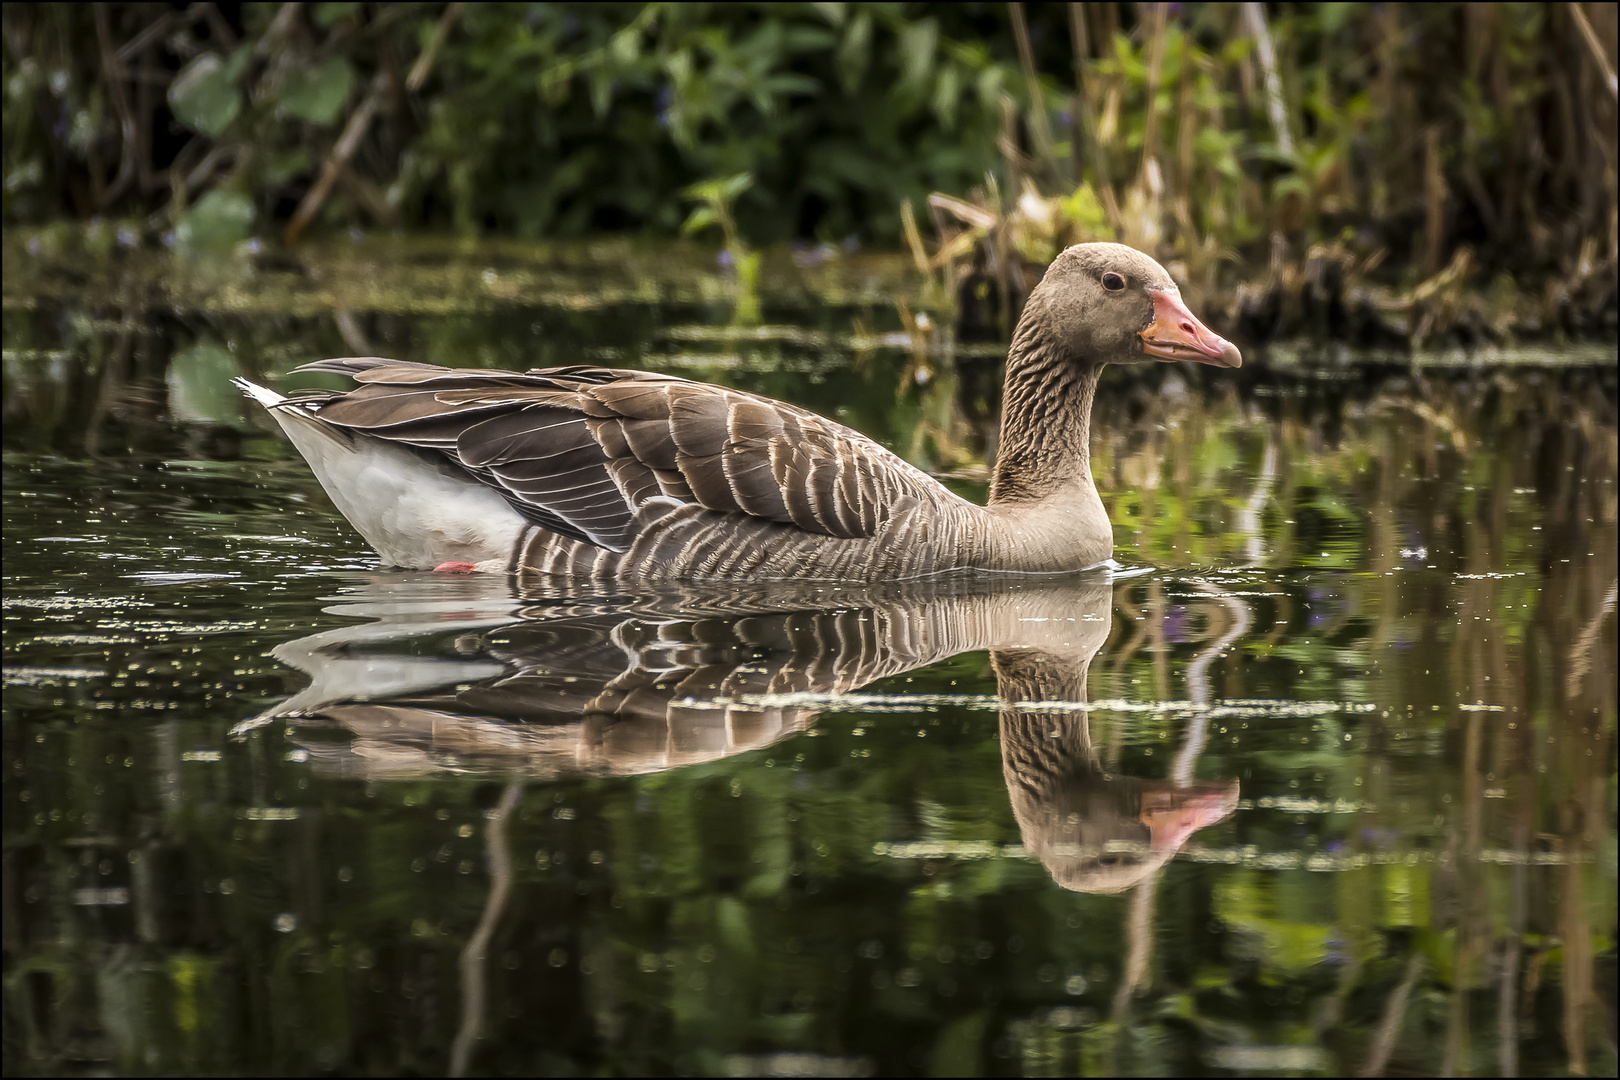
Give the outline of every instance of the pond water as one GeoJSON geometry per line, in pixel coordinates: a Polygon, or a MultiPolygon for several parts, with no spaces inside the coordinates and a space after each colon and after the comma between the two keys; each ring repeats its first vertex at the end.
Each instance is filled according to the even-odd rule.
{"type": "Polygon", "coordinates": [[[4,1065],[8,1074],[161,1073],[952,1075],[1613,1073],[1615,1069],[1617,444],[1614,354],[1522,353],[1513,364],[1379,364],[1341,356],[1256,357],[1238,374],[1159,365],[1109,370],[1099,392],[1093,466],[1116,527],[1116,570],[1072,577],[861,588],[767,586],[613,591],[383,570],[272,427],[224,386],[233,373],[271,378],[306,360],[364,351],[449,364],[524,367],[584,361],[659,368],[777,396],[843,419],[981,498],[994,417],[995,343],[911,351],[905,279],[894,260],[841,256],[833,266],[767,268],[762,326],[735,326],[725,279],[685,248],[631,273],[635,250],[355,246],[286,262],[55,259],[7,242],[5,271],[4,1065]]]}

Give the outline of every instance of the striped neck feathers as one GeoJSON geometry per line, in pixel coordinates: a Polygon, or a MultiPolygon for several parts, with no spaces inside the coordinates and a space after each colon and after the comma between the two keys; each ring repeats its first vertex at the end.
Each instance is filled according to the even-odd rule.
{"type": "Polygon", "coordinates": [[[1028,503],[1079,490],[1095,490],[1089,468],[1090,420],[1096,388],[1103,365],[1078,358],[1060,346],[1031,319],[1024,319],[1009,352],[1003,394],[1001,433],[991,488],[990,503],[1028,503]]]}

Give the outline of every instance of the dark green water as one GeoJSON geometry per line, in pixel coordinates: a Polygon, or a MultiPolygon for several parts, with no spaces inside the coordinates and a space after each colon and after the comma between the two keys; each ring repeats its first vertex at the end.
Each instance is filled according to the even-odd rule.
{"type": "Polygon", "coordinates": [[[4,1066],[8,1074],[195,1073],[952,1075],[1614,1073],[1615,1067],[1617,445],[1615,365],[1528,354],[1514,365],[1434,367],[1253,362],[1235,377],[1158,366],[1110,371],[1099,394],[1094,468],[1115,522],[1120,575],[866,590],[768,587],[633,595],[384,571],[269,427],[220,383],[358,349],[444,363],[522,366],[584,361],[658,367],[780,396],[845,420],[976,492],[993,408],[994,365],[971,348],[953,364],[895,348],[887,263],[768,277],[764,327],[733,328],[722,287],[695,275],[637,282],[611,262],[473,251],[402,259],[346,255],[321,270],[226,265],[202,284],[106,269],[46,270],[7,248],[5,326],[4,1066]]]}

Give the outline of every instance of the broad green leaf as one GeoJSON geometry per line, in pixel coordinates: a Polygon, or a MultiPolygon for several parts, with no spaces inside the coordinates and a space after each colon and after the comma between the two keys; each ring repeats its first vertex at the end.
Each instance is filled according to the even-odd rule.
{"type": "Polygon", "coordinates": [[[843,25],[848,4],[840,2],[814,2],[811,6],[831,24],[836,27],[843,25]]]}
{"type": "Polygon", "coordinates": [[[1309,198],[1311,191],[1308,181],[1297,173],[1281,177],[1272,185],[1272,198],[1277,199],[1291,193],[1298,194],[1305,198],[1309,198]]]}
{"type": "Polygon", "coordinates": [[[598,63],[591,67],[589,79],[590,98],[594,114],[598,120],[605,119],[612,102],[613,78],[606,64],[598,63]]]}
{"type": "Polygon", "coordinates": [[[224,64],[224,73],[227,79],[234,84],[238,83],[252,61],[254,48],[252,43],[244,43],[234,50],[224,64]]]}
{"type": "Polygon", "coordinates": [[[277,188],[311,169],[311,161],[308,152],[302,149],[293,149],[269,155],[262,161],[260,176],[264,184],[271,188],[277,188]]]}
{"type": "Polygon", "coordinates": [[[848,25],[837,53],[837,63],[841,81],[846,92],[854,93],[864,75],[869,62],[873,27],[871,17],[863,10],[848,25]]]}
{"type": "Polygon", "coordinates": [[[641,36],[639,30],[627,28],[613,35],[609,42],[608,51],[614,61],[624,67],[630,67],[639,58],[641,47],[641,36]]]}
{"type": "Polygon", "coordinates": [[[701,230],[717,223],[718,217],[710,206],[704,205],[696,208],[691,212],[682,226],[681,231],[682,236],[690,236],[701,230]]]}
{"type": "Polygon", "coordinates": [[[554,107],[564,104],[568,98],[575,67],[571,60],[563,60],[541,71],[537,83],[540,98],[547,104],[554,107]]]}
{"type": "Polygon", "coordinates": [[[192,130],[211,137],[217,136],[227,128],[240,112],[242,105],[241,94],[226,72],[224,63],[216,53],[204,53],[187,65],[175,78],[169,87],[168,100],[176,119],[192,130]]]}
{"type": "Polygon", "coordinates": [[[954,129],[962,87],[959,68],[956,64],[948,63],[942,67],[936,80],[932,103],[933,112],[947,131],[954,129]]]}
{"type": "Polygon", "coordinates": [[[1003,82],[1003,71],[999,66],[991,65],[983,69],[975,81],[975,88],[981,107],[988,109],[998,104],[1003,82]]]}
{"type": "Polygon", "coordinates": [[[319,27],[324,29],[355,12],[361,5],[356,2],[326,2],[313,5],[312,17],[315,24],[319,27]]]}
{"type": "Polygon", "coordinates": [[[722,180],[719,184],[719,198],[726,203],[733,201],[755,183],[753,172],[746,172],[722,180]]]}
{"type": "Polygon", "coordinates": [[[766,83],[766,88],[770,93],[783,95],[794,94],[809,96],[818,94],[823,88],[818,81],[808,76],[792,73],[773,75],[766,83]]]}
{"type": "Polygon", "coordinates": [[[1107,226],[1106,212],[1089,183],[1083,183],[1069,196],[1061,200],[1060,204],[1065,217],[1074,225],[1078,236],[1082,241],[1112,235],[1107,226]]]}
{"type": "Polygon", "coordinates": [[[1354,9],[1355,5],[1343,2],[1320,3],[1314,6],[1314,13],[1317,17],[1320,29],[1324,36],[1332,36],[1341,30],[1354,9]]]}
{"type": "Polygon", "coordinates": [[[220,248],[232,245],[246,238],[252,228],[254,217],[253,203],[247,196],[238,192],[216,189],[205,194],[198,202],[183,213],[177,225],[176,236],[181,246],[188,248],[220,248]]]}
{"type": "Polygon", "coordinates": [[[328,126],[336,120],[348,99],[354,84],[354,72],[347,60],[340,56],[333,56],[312,67],[296,70],[287,77],[280,96],[279,105],[286,113],[320,126],[328,126]]]}
{"type": "Polygon", "coordinates": [[[681,92],[692,76],[693,70],[693,60],[691,50],[683,48],[670,54],[665,61],[665,67],[669,74],[677,93],[681,92]]]}
{"type": "Polygon", "coordinates": [[[781,46],[784,51],[793,53],[822,52],[832,49],[838,41],[837,35],[831,31],[819,27],[809,26],[790,26],[785,29],[781,46]]]}
{"type": "Polygon", "coordinates": [[[930,18],[908,24],[900,33],[899,46],[902,64],[901,86],[915,89],[923,84],[931,71],[938,40],[938,24],[930,18]]]}
{"type": "Polygon", "coordinates": [[[177,421],[192,423],[224,423],[237,417],[241,398],[230,381],[241,373],[236,357],[223,347],[213,342],[199,342],[173,355],[166,373],[169,413],[177,421]]]}

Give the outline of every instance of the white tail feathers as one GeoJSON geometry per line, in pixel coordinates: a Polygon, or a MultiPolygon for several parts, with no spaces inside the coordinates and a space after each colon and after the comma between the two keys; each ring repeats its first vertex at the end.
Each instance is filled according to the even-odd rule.
{"type": "Polygon", "coordinates": [[[269,408],[288,400],[286,397],[243,378],[238,377],[231,381],[248,397],[269,408]]]}

